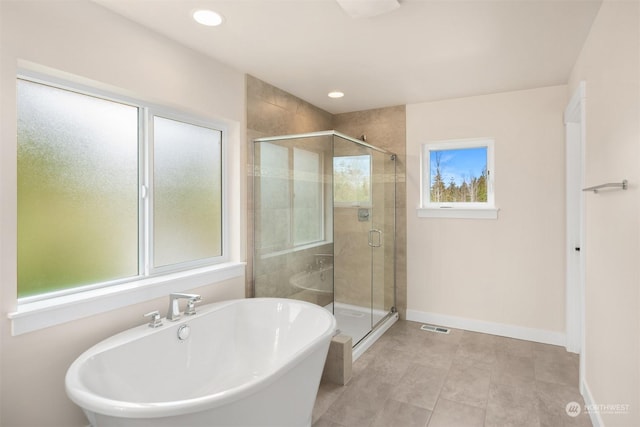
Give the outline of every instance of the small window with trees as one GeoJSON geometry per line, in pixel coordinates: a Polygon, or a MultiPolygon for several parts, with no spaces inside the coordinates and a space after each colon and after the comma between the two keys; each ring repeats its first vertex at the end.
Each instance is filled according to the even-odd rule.
{"type": "Polygon", "coordinates": [[[422,183],[420,216],[427,217],[493,218],[497,218],[497,210],[494,204],[494,140],[486,138],[480,139],[441,141],[422,145],[422,183]]]}

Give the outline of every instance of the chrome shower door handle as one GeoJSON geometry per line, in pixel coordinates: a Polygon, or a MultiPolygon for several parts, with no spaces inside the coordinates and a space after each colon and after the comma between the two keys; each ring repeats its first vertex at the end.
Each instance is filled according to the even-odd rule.
{"type": "Polygon", "coordinates": [[[369,246],[374,248],[377,247],[381,247],[382,243],[382,234],[381,230],[375,229],[371,229],[370,231],[369,229],[368,244],[369,246]],[[377,234],[377,240],[372,237],[377,234]]]}

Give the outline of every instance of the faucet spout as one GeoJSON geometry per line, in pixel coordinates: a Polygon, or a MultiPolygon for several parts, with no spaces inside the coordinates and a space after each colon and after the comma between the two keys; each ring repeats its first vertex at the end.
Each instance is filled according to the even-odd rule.
{"type": "Polygon", "coordinates": [[[195,314],[193,307],[196,302],[200,302],[202,300],[201,296],[196,294],[176,293],[172,293],[170,296],[169,307],[166,319],[170,321],[176,321],[181,318],[181,315],[179,307],[179,299],[186,299],[189,301],[189,305],[190,309],[188,314],[195,314]]]}

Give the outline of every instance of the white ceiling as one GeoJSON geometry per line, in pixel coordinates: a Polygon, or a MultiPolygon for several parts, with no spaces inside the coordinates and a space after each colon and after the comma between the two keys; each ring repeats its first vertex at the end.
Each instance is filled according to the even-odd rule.
{"type": "Polygon", "coordinates": [[[401,0],[401,7],[393,12],[371,18],[351,19],[334,0],[93,0],[101,5],[183,44],[289,92],[331,113],[347,112],[403,104],[562,84],[566,82],[600,5],[600,0],[470,0],[401,0]],[[213,28],[200,26],[191,19],[191,12],[198,8],[210,8],[222,14],[226,20],[222,26],[213,28]],[[329,99],[326,94],[332,90],[341,90],[347,95],[341,99],[329,99]]]}

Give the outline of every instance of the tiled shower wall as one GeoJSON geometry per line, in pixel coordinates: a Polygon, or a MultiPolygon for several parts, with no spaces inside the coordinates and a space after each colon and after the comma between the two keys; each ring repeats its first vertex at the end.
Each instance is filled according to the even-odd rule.
{"type": "MultiPolygon", "coordinates": [[[[304,133],[331,129],[332,123],[332,115],[290,94],[247,74],[246,78],[247,114],[247,163],[246,168],[248,188],[247,193],[247,228],[247,251],[246,296],[254,296],[253,282],[254,270],[254,215],[253,166],[254,160],[253,139],[263,137],[304,133]]],[[[264,274],[263,279],[274,289],[264,289],[261,296],[288,296],[292,290],[288,287],[289,277],[292,272],[291,260],[287,261],[285,256],[270,258],[258,274],[264,274]]],[[[314,251],[301,251],[306,253],[295,256],[296,263],[304,265],[314,262],[313,255],[314,251]]]]}
{"type": "MultiPolygon", "coordinates": [[[[248,75],[246,79],[247,113],[247,162],[246,166],[248,189],[247,271],[246,296],[253,296],[254,213],[253,198],[253,139],[262,137],[312,132],[335,129],[350,136],[358,138],[365,133],[368,143],[396,153],[398,157],[396,161],[397,179],[396,210],[396,305],[403,319],[406,311],[406,238],[405,145],[405,107],[401,106],[343,114],[333,115],[265,82],[248,75]]],[[[268,262],[273,263],[273,268],[265,267],[264,272],[270,274],[267,283],[273,284],[273,295],[277,295],[276,284],[280,287],[280,291],[285,290],[292,268],[283,268],[283,260],[274,257],[268,262]],[[274,275],[274,271],[282,271],[283,278],[279,278],[274,275]]],[[[307,254],[299,254],[301,266],[313,262],[313,254],[319,250],[315,249],[307,254]]],[[[266,295],[270,293],[268,289],[261,292],[266,295]]]]}

